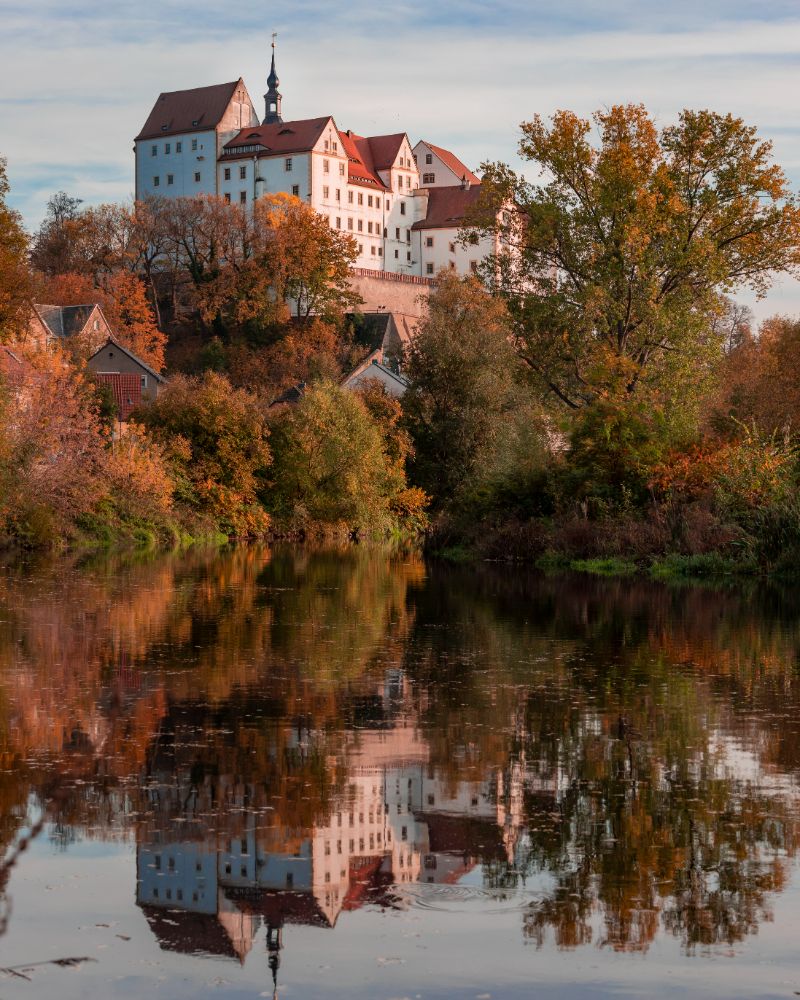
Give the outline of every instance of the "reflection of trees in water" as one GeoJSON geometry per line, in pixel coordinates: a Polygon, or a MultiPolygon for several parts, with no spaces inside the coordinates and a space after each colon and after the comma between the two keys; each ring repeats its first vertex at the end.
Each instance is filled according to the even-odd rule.
{"type": "Polygon", "coordinates": [[[235,836],[244,808],[263,812],[275,843],[289,845],[328,816],[346,790],[361,732],[392,729],[400,715],[424,732],[429,768],[450,790],[493,773],[516,774],[524,794],[516,806],[510,781],[498,792],[516,827],[513,863],[486,856],[485,886],[504,893],[539,871],[552,876],[552,888],[527,908],[524,932],[540,943],[550,934],[561,948],[593,942],[622,950],[645,950],[661,927],[689,947],[739,941],[769,917],[771,895],[783,888],[798,837],[794,798],[772,781],[800,768],[800,682],[795,674],[800,625],[791,593],[671,589],[641,581],[546,578],[523,572],[434,569],[427,576],[418,560],[357,548],[328,552],[248,548],[213,557],[199,552],[150,563],[0,574],[0,843],[11,858],[25,834],[30,794],[40,803],[56,837],[128,835],[132,830],[178,828],[184,837],[235,836]],[[387,694],[386,673],[401,668],[412,684],[387,694]]]}

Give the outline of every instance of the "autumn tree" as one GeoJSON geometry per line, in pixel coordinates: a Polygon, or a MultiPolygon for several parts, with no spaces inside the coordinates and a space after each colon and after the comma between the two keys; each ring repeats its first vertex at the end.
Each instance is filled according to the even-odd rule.
{"type": "Polygon", "coordinates": [[[538,187],[501,165],[487,165],[483,183],[483,225],[494,226],[498,207],[512,199],[519,210],[503,233],[512,244],[486,266],[486,275],[505,296],[514,319],[520,355],[546,393],[572,410],[604,397],[620,398],[635,393],[659,393],[686,403],[707,378],[720,356],[720,332],[714,321],[724,307],[720,296],[744,287],[765,294],[774,273],[792,273],[797,266],[800,214],[782,170],[773,162],[771,144],[759,139],[754,128],[730,115],[684,110],[675,124],[659,130],[642,105],[626,105],[595,113],[598,141],[592,138],[592,123],[568,111],[557,111],[549,125],[538,116],[522,125],[521,156],[540,168],[546,180],[538,187]]]}
{"type": "Polygon", "coordinates": [[[251,211],[239,205],[229,205],[217,199],[198,199],[193,211],[189,206],[180,214],[181,248],[196,286],[200,311],[206,323],[220,325],[224,329],[258,329],[286,322],[292,314],[305,321],[313,314],[323,320],[334,320],[361,300],[349,285],[350,268],[357,257],[357,246],[352,237],[332,229],[326,219],[295,197],[277,193],[256,200],[251,211]]]}
{"type": "Polygon", "coordinates": [[[800,426],[800,321],[786,316],[774,316],[761,323],[756,336],[747,335],[726,356],[719,388],[710,404],[711,420],[714,429],[727,435],[739,435],[742,424],[755,424],[768,434],[774,431],[796,435],[800,426]]]}
{"type": "Polygon", "coordinates": [[[23,227],[19,213],[9,207],[6,202],[10,187],[7,177],[6,160],[0,156],[0,343],[17,339],[24,331],[27,321],[27,308],[29,303],[30,283],[27,259],[28,239],[23,227]]]}
{"type": "Polygon", "coordinates": [[[266,530],[268,519],[259,503],[257,494],[271,461],[267,427],[262,410],[252,395],[242,389],[234,389],[224,375],[207,371],[201,378],[173,377],[155,401],[140,410],[139,419],[173,459],[177,481],[176,498],[210,517],[226,532],[238,535],[259,534],[266,530]]]}

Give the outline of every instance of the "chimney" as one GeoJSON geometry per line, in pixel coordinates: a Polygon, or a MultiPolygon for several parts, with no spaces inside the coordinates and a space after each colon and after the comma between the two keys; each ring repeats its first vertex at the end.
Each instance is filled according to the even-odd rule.
{"type": "Polygon", "coordinates": [[[470,182],[465,174],[462,175],[461,184],[462,189],[466,191],[470,189],[470,182]]]}

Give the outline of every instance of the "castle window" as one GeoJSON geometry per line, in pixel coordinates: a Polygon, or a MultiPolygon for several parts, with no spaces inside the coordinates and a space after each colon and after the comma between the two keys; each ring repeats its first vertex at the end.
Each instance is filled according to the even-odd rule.
{"type": "Polygon", "coordinates": [[[337,229],[341,229],[341,217],[336,217],[336,227],[337,229]]]}
{"type": "Polygon", "coordinates": [[[160,184],[160,178],[156,175],[153,179],[153,186],[157,188],[160,184]]]}
{"type": "Polygon", "coordinates": [[[324,200],[329,198],[329,187],[324,185],[323,190],[323,196],[324,200]]]}
{"type": "Polygon", "coordinates": [[[292,195],[298,197],[299,197],[300,193],[299,185],[293,185],[292,188],[292,195]]]}
{"type": "Polygon", "coordinates": [[[247,192],[245,191],[241,191],[240,194],[240,203],[246,203],[247,199],[247,192]]]}
{"type": "Polygon", "coordinates": [[[194,175],[194,179],[197,184],[201,181],[201,173],[199,172],[195,172],[194,175]]]}
{"type": "Polygon", "coordinates": [[[352,231],[353,227],[353,220],[351,216],[347,221],[348,223],[348,230],[352,231]]]}
{"type": "Polygon", "coordinates": [[[377,254],[379,257],[382,256],[382,248],[379,246],[377,249],[377,254]]]}
{"type": "Polygon", "coordinates": [[[176,152],[177,154],[182,153],[182,142],[176,142],[176,152]]]}
{"type": "Polygon", "coordinates": [[[335,195],[337,202],[341,202],[341,190],[337,188],[336,190],[335,188],[335,195]]]}
{"type": "MultiPolygon", "coordinates": [[[[142,374],[141,379],[141,388],[147,388],[147,376],[142,374]]],[[[174,867],[174,859],[171,859],[171,867],[174,867]]]]}
{"type": "Polygon", "coordinates": [[[158,148],[155,144],[151,146],[151,156],[156,157],[158,148]]]}
{"type": "Polygon", "coordinates": [[[359,192],[358,197],[358,205],[363,205],[363,193],[359,192]]]}
{"type": "Polygon", "coordinates": [[[232,203],[231,202],[231,196],[229,192],[224,193],[224,201],[228,204],[232,203]]]}
{"type": "Polygon", "coordinates": [[[166,142],[165,147],[165,154],[169,155],[171,151],[171,144],[166,142]]]}
{"type": "Polygon", "coordinates": [[[231,178],[231,168],[227,167],[229,168],[224,168],[224,180],[230,180],[231,178]]]}
{"type": "Polygon", "coordinates": [[[433,237],[429,236],[426,239],[425,244],[426,242],[426,247],[433,247],[434,243],[434,241],[433,237]]]}
{"type": "Polygon", "coordinates": [[[339,172],[340,176],[344,176],[345,174],[345,164],[343,163],[339,163],[339,172]]]}
{"type": "Polygon", "coordinates": [[[373,207],[373,196],[369,194],[368,199],[368,207],[373,207]]]}
{"type": "Polygon", "coordinates": [[[167,184],[169,185],[173,185],[174,181],[174,175],[168,173],[167,178],[167,184]]]}
{"type": "Polygon", "coordinates": [[[406,233],[406,242],[409,243],[411,242],[411,230],[407,228],[406,233]]]}
{"type": "Polygon", "coordinates": [[[432,155],[431,153],[427,153],[425,157],[425,163],[429,165],[432,164],[433,160],[432,155]]]}
{"type": "Polygon", "coordinates": [[[240,179],[246,179],[247,174],[247,170],[246,166],[240,166],[239,171],[239,175],[240,179]]]}
{"type": "Polygon", "coordinates": [[[406,213],[406,204],[403,202],[401,202],[400,207],[400,214],[405,215],[406,213]]]}
{"type": "Polygon", "coordinates": [[[396,240],[400,240],[401,236],[399,227],[396,227],[395,232],[395,238],[396,240]]]}
{"type": "Polygon", "coordinates": [[[329,140],[325,139],[327,140],[324,140],[324,148],[326,151],[329,150],[329,140]]]}
{"type": "Polygon", "coordinates": [[[373,224],[370,220],[367,224],[367,230],[370,235],[373,231],[373,224]]]}
{"type": "Polygon", "coordinates": [[[363,232],[363,222],[360,218],[357,221],[357,227],[359,232],[363,232]]]}
{"type": "Polygon", "coordinates": [[[428,262],[426,265],[426,272],[429,276],[430,275],[434,274],[434,267],[433,263],[428,262]]]}
{"type": "Polygon", "coordinates": [[[291,172],[293,168],[293,162],[292,157],[286,157],[285,160],[285,172],[291,172]]]}
{"type": "Polygon", "coordinates": [[[423,184],[435,184],[435,173],[423,173],[423,184]]]}
{"type": "Polygon", "coordinates": [[[363,245],[364,244],[360,243],[358,245],[358,250],[359,254],[363,253],[363,245]]]}
{"type": "Polygon", "coordinates": [[[390,199],[387,198],[385,204],[386,209],[387,211],[390,210],[390,199]]]}
{"type": "Polygon", "coordinates": [[[332,141],[332,151],[334,152],[338,152],[338,145],[336,141],[332,141]]]}
{"type": "Polygon", "coordinates": [[[371,253],[373,256],[376,255],[376,248],[373,244],[373,246],[371,246],[371,253]]]}
{"type": "Polygon", "coordinates": [[[395,259],[398,259],[399,257],[399,252],[396,248],[394,251],[394,255],[395,259]]]}
{"type": "Polygon", "coordinates": [[[323,172],[325,173],[329,173],[330,164],[328,159],[324,159],[323,162],[323,172]]]}
{"type": "Polygon", "coordinates": [[[192,139],[191,142],[191,147],[192,151],[196,151],[198,147],[198,140],[196,139],[192,139]]]}
{"type": "Polygon", "coordinates": [[[354,195],[352,191],[348,191],[348,202],[349,204],[353,204],[354,199],[354,195]]]}
{"type": "Polygon", "coordinates": [[[409,250],[407,253],[407,261],[410,262],[411,262],[411,253],[409,250]]]}

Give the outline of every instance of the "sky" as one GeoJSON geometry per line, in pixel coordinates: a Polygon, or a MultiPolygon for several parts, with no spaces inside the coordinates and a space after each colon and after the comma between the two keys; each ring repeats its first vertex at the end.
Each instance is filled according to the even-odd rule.
{"type": "MultiPolygon", "coordinates": [[[[517,159],[518,123],[566,107],[586,116],[598,108],[624,102],[643,102],[661,125],[672,122],[683,107],[711,109],[740,116],[774,144],[775,157],[800,193],[800,112],[797,99],[800,74],[800,2],[796,0],[523,0],[368,0],[221,3],[217,0],[105,0],[0,0],[0,155],[7,157],[12,202],[32,230],[41,221],[49,195],[61,189],[89,204],[131,198],[133,189],[132,141],[160,92],[244,78],[257,109],[262,110],[272,30],[278,32],[278,64],[285,119],[332,114],[340,127],[368,134],[404,131],[452,149],[473,169],[486,160],[509,162],[535,180],[535,170],[517,159]]],[[[782,280],[760,304],[743,294],[759,318],[777,312],[800,314],[800,281],[782,280]]]]}

